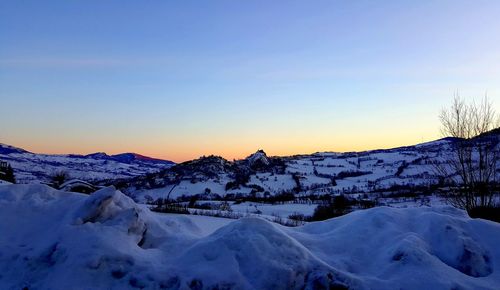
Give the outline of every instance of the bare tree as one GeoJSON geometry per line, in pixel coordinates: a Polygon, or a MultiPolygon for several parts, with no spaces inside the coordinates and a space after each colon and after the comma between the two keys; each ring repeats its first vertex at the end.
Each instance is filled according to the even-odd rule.
{"type": "Polygon", "coordinates": [[[452,145],[452,154],[446,157],[445,162],[437,166],[438,174],[450,185],[445,194],[452,205],[468,210],[478,207],[492,207],[494,202],[494,187],[498,181],[496,172],[499,158],[498,149],[498,134],[492,134],[491,130],[498,128],[498,116],[491,103],[486,96],[480,103],[472,102],[468,104],[457,95],[450,108],[442,110],[440,117],[443,135],[458,138],[452,145]]]}

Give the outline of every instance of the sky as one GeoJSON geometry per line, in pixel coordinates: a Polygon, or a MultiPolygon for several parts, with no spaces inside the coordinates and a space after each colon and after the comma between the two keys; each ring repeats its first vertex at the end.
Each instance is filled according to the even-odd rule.
{"type": "Polygon", "coordinates": [[[439,111],[451,103],[457,91],[465,100],[480,99],[486,94],[500,112],[500,1],[472,1],[452,0],[430,1],[190,1],[96,1],[16,1],[0,0],[0,142],[42,153],[134,152],[178,162],[212,154],[232,159],[242,158],[261,148],[271,155],[286,155],[324,151],[355,151],[409,145],[440,138],[439,111]]]}

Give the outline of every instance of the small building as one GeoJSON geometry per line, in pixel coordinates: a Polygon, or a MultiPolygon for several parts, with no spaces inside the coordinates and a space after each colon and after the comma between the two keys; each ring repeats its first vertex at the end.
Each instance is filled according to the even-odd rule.
{"type": "Polygon", "coordinates": [[[73,179],[63,183],[60,187],[60,190],[72,192],[77,192],[81,193],[90,194],[94,192],[99,188],[85,181],[80,180],[76,179],[73,179]]]}

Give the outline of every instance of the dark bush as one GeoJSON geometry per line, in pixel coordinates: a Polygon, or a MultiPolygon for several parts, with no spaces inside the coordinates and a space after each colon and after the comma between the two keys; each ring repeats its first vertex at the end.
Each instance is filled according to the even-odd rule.
{"type": "Polygon", "coordinates": [[[65,171],[61,170],[61,171],[56,172],[52,175],[51,180],[52,185],[57,189],[59,189],[61,185],[70,179],[70,178],[69,174],[65,171]]]}
{"type": "Polygon", "coordinates": [[[400,177],[403,172],[407,167],[408,169],[409,164],[405,161],[403,161],[401,165],[398,168],[396,174],[395,172],[395,176],[400,177]]]}
{"type": "Polygon", "coordinates": [[[188,207],[191,208],[198,209],[209,210],[213,209],[213,205],[209,203],[205,203],[199,204],[200,203],[196,203],[193,205],[188,207]]]}
{"type": "Polygon", "coordinates": [[[336,177],[338,179],[342,179],[350,177],[357,177],[365,175],[372,174],[372,172],[368,171],[342,171],[338,173],[336,177]]]}
{"type": "Polygon", "coordinates": [[[190,213],[187,208],[187,207],[180,204],[168,203],[168,201],[164,199],[159,199],[155,201],[154,206],[150,209],[155,212],[166,213],[186,214],[190,214],[190,213]]]}
{"type": "Polygon", "coordinates": [[[376,202],[372,200],[369,200],[366,199],[358,201],[359,206],[361,209],[365,209],[372,208],[376,206],[376,202]]]}
{"type": "Polygon", "coordinates": [[[12,169],[11,165],[6,162],[0,161],[0,179],[12,183],[16,183],[14,172],[13,167],[12,169]]]}
{"type": "Polygon", "coordinates": [[[317,206],[310,220],[313,221],[320,221],[340,216],[344,215],[350,212],[350,208],[353,203],[348,199],[342,195],[341,196],[337,196],[332,199],[328,204],[320,205],[317,206]]]}
{"type": "Polygon", "coordinates": [[[496,206],[498,207],[477,207],[473,208],[468,211],[469,216],[473,218],[479,218],[489,220],[500,223],[500,206],[496,206]]]}
{"type": "Polygon", "coordinates": [[[296,184],[295,188],[294,189],[296,193],[297,191],[297,193],[302,191],[303,190],[302,187],[300,180],[300,177],[298,173],[292,173],[292,177],[296,184]]]}
{"type": "Polygon", "coordinates": [[[291,192],[285,191],[273,196],[271,196],[265,201],[272,203],[281,203],[289,201],[293,201],[295,199],[295,195],[291,192]]]}
{"type": "Polygon", "coordinates": [[[193,208],[195,205],[198,199],[198,196],[196,195],[194,195],[190,197],[190,200],[188,206],[189,208],[193,208]]]}
{"type": "Polygon", "coordinates": [[[290,215],[289,214],[288,219],[292,220],[301,221],[306,221],[307,219],[307,217],[300,213],[294,213],[290,215]]]}
{"type": "Polygon", "coordinates": [[[234,189],[238,189],[240,185],[238,184],[240,183],[233,181],[231,181],[226,184],[225,189],[227,191],[234,189]]]}

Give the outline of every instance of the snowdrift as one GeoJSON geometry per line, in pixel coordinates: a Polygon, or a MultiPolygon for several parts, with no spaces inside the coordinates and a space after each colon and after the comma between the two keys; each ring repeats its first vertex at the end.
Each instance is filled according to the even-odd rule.
{"type": "Polygon", "coordinates": [[[199,224],[194,217],[156,214],[112,188],[103,189],[89,196],[58,191],[42,185],[1,185],[0,193],[0,289],[132,289],[396,289],[500,289],[500,226],[492,222],[470,219],[465,212],[450,207],[401,209],[381,208],[355,212],[346,216],[297,228],[286,228],[258,218],[247,218],[228,223],[219,223],[215,232],[206,230],[207,220],[199,224]]]}

